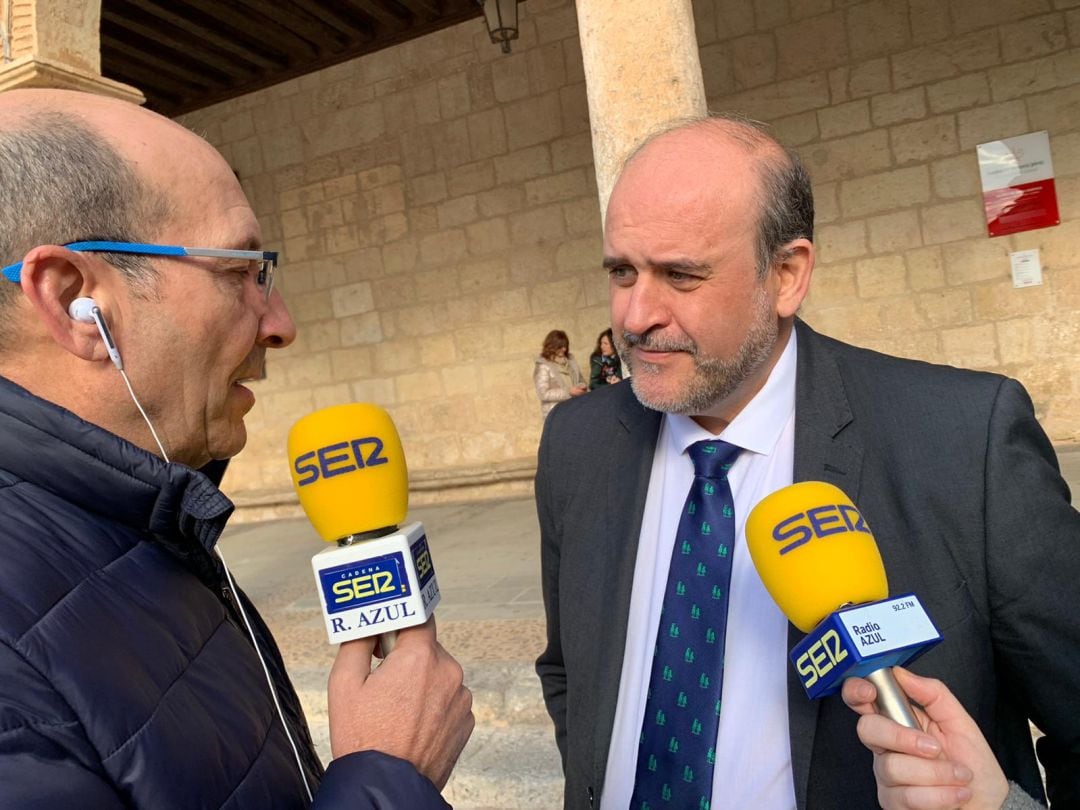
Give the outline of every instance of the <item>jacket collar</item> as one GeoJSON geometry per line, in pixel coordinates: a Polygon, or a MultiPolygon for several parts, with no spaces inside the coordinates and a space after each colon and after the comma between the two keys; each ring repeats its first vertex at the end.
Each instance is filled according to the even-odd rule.
{"type": "Polygon", "coordinates": [[[211,551],[233,509],[233,503],[205,476],[180,463],[167,463],[156,456],[50,402],[36,396],[5,378],[0,376],[0,433],[4,438],[0,467],[13,476],[53,493],[80,508],[141,531],[149,532],[170,546],[193,541],[207,551],[211,551]]]}
{"type": "Polygon", "coordinates": [[[830,341],[817,333],[798,318],[795,323],[799,348],[796,379],[796,421],[794,481],[823,480],[840,487],[854,500],[856,496],[862,462],[862,446],[841,433],[854,419],[836,357],[830,349],[830,341]]]}

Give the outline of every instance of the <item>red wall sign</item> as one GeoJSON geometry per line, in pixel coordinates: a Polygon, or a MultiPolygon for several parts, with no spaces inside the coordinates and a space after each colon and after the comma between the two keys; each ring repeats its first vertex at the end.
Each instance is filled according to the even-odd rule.
{"type": "Polygon", "coordinates": [[[991,237],[1052,226],[1060,224],[1060,218],[1051,158],[1048,133],[1043,131],[977,145],[977,150],[988,231],[991,237]]]}

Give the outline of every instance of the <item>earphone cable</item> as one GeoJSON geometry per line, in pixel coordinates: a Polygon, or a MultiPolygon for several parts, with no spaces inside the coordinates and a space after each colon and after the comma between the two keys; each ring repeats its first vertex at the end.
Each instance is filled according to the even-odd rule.
{"type": "MultiPolygon", "coordinates": [[[[278,699],[278,690],[274,689],[273,682],[267,662],[262,657],[262,652],[259,648],[259,643],[240,598],[239,594],[235,599],[248,636],[251,636],[256,655],[262,668],[262,674],[266,675],[267,684],[270,688],[270,697],[281,721],[289,746],[292,746],[297,768],[300,772],[300,779],[303,783],[303,791],[308,794],[308,801],[314,801],[307,775],[303,769],[303,763],[300,759],[300,753],[293,738],[293,732],[288,730],[288,724],[285,720],[285,714],[278,699]]],[[[120,368],[120,374],[127,386],[127,390],[132,396],[132,400],[145,421],[151,435],[161,451],[161,457],[168,463],[168,457],[162,444],[157,431],[153,429],[153,425],[139,401],[132,386],[131,380],[127,379],[124,369],[120,368]]],[[[225,578],[229,585],[229,589],[233,594],[237,593],[237,586],[232,580],[232,574],[225,562],[225,556],[221,554],[221,549],[215,545],[214,550],[221,562],[221,568],[225,568],[225,578]]]]}
{"type": "Polygon", "coordinates": [[[222,564],[229,587],[235,597],[235,602],[238,608],[248,633],[252,640],[256,653],[265,675],[273,702],[280,718],[287,738],[292,749],[309,801],[313,803],[313,798],[298,750],[283,713],[271,675],[259,647],[258,642],[238,594],[228,567],[219,546],[215,546],[215,550],[222,564]]]}
{"type": "Polygon", "coordinates": [[[126,384],[132,399],[147,425],[164,459],[168,463],[170,461],[163,445],[145,411],[141,405],[124,370],[122,368],[118,370],[126,384]]]}

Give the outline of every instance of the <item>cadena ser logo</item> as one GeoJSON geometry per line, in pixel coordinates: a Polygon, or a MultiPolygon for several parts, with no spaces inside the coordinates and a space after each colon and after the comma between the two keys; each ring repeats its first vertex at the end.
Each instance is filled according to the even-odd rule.
{"type": "Polygon", "coordinates": [[[383,455],[383,441],[374,435],[340,442],[301,454],[294,460],[294,467],[297,477],[297,486],[305,486],[322,479],[330,478],[357,470],[388,463],[389,459],[383,455]]]}
{"type": "Polygon", "coordinates": [[[830,628],[800,656],[795,661],[796,668],[802,678],[804,688],[808,690],[820,680],[824,679],[833,668],[849,657],[840,635],[835,630],[830,628]]]}
{"type": "Polygon", "coordinates": [[[410,595],[410,589],[403,556],[399,551],[390,554],[328,568],[320,572],[320,582],[327,611],[331,614],[366,606],[410,595]]]}
{"type": "Polygon", "coordinates": [[[796,514],[778,522],[772,532],[773,539],[779,543],[786,543],[778,550],[781,556],[808,542],[814,537],[823,538],[829,535],[846,532],[859,532],[871,534],[865,520],[855,507],[849,504],[818,506],[796,514]]]}
{"type": "Polygon", "coordinates": [[[414,560],[418,582],[418,588],[422,591],[433,575],[433,566],[431,560],[431,556],[426,538],[426,534],[422,534],[411,546],[411,550],[414,560]]]}

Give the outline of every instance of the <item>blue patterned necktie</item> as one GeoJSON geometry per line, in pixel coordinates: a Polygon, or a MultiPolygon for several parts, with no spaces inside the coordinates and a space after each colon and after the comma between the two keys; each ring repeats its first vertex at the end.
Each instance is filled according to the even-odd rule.
{"type": "Polygon", "coordinates": [[[741,449],[720,440],[695,442],[688,450],[696,472],[678,526],[659,625],[641,735],[635,784],[629,810],[710,810],[715,750],[720,711],[728,602],[735,534],[733,499],[726,475],[741,449]]]}

